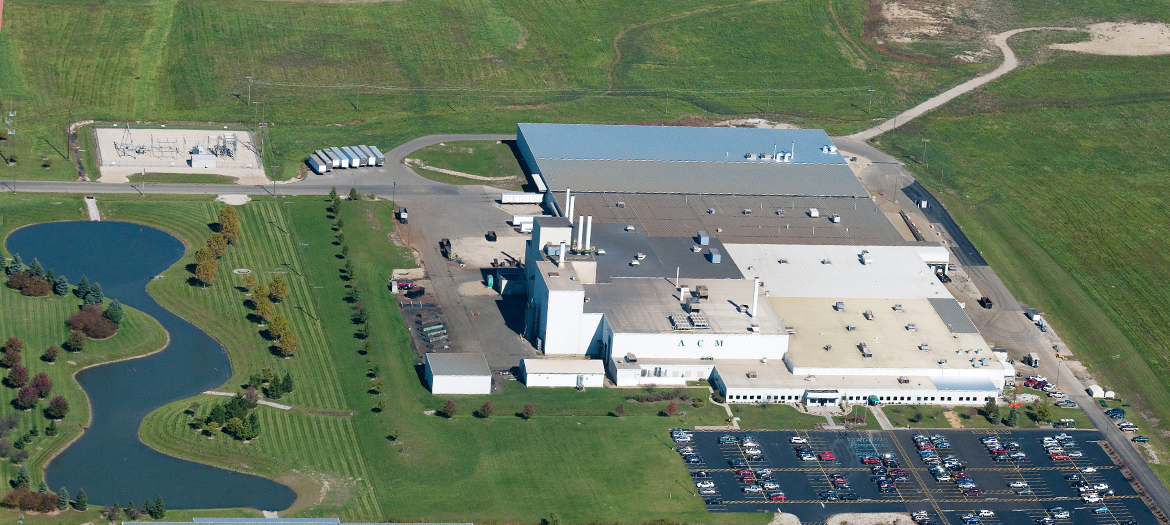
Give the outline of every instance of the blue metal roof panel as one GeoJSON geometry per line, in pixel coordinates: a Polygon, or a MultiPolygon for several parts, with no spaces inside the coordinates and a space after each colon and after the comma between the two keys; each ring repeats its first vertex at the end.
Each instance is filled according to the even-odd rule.
{"type": "Polygon", "coordinates": [[[821,147],[834,144],[824,131],[819,129],[779,129],[700,127],[522,123],[518,127],[535,159],[628,160],[690,162],[723,162],[785,164],[767,160],[748,160],[746,154],[767,154],[791,151],[795,142],[791,164],[847,164],[839,153],[823,153],[821,147]]]}
{"type": "Polygon", "coordinates": [[[929,298],[930,302],[940,317],[947,325],[951,333],[979,333],[976,327],[956,300],[952,298],[929,298]]]}
{"type": "Polygon", "coordinates": [[[932,377],[931,381],[938,390],[961,391],[994,391],[999,389],[988,379],[947,377],[932,377]]]}

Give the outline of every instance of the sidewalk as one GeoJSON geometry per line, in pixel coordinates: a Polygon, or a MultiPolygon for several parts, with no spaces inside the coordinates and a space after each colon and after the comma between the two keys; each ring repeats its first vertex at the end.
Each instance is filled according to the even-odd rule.
{"type": "Polygon", "coordinates": [[[891,422],[881,409],[881,407],[876,405],[869,407],[871,413],[879,423],[883,430],[893,430],[894,428],[891,422]]]}

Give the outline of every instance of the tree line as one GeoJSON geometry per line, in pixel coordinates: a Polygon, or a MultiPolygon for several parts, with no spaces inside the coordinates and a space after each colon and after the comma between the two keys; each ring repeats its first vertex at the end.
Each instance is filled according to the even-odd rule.
{"type": "Polygon", "coordinates": [[[242,235],[239,212],[234,206],[228,206],[221,209],[218,213],[215,228],[206,241],[205,246],[196,251],[194,272],[196,281],[205,287],[217,281],[218,260],[227,252],[228,247],[237,243],[242,235]]]}

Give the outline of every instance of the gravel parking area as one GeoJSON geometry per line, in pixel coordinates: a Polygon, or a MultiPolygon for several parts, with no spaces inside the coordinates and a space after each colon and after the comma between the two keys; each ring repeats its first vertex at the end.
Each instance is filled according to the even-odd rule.
{"type": "Polygon", "coordinates": [[[695,481],[712,480],[716,494],[698,496],[721,500],[707,505],[710,512],[781,512],[798,516],[803,524],[818,523],[843,513],[910,513],[924,511],[933,523],[958,524],[971,514],[988,524],[1036,525],[1037,519],[1052,518],[1054,524],[1153,524],[1158,523],[1097,442],[1101,434],[1091,430],[950,430],[900,431],[827,432],[781,431],[695,432],[691,442],[678,444],[692,447],[702,463],[687,463],[693,475],[700,471],[708,473],[695,481]],[[941,435],[947,446],[934,449],[939,458],[956,457],[964,467],[961,471],[980,493],[967,492],[953,480],[937,481],[921,458],[914,435],[941,435]],[[861,460],[866,456],[896,458],[905,477],[886,492],[880,492],[871,466],[861,460]],[[1107,484],[1109,488],[1099,490],[1105,500],[1086,504],[1066,477],[1074,473],[1091,485],[1107,484]],[[996,461],[980,439],[994,435],[1003,446],[1025,454],[1024,459],[996,461]],[[1073,456],[1066,459],[1051,459],[1042,440],[1063,433],[1072,440],[1062,448],[1073,456]],[[722,436],[752,437],[757,445],[721,442],[722,436]],[[805,445],[816,460],[803,460],[794,447],[805,445]],[[772,479],[752,473],[752,481],[743,481],[749,471],[755,472],[770,468],[772,479]],[[1068,518],[1057,518],[1056,506],[1069,512],[1068,518]],[[763,492],[744,492],[750,485],[759,485],[763,492]],[[769,499],[773,492],[783,492],[784,499],[769,499]],[[759,449],[760,457],[747,454],[748,449],[759,449]],[[843,477],[845,485],[838,486],[833,477],[843,477]],[[806,443],[790,443],[794,436],[806,443]],[[776,483],[765,489],[764,482],[776,483]],[[836,502],[828,491],[835,491],[836,502]],[[1115,494],[1104,496],[1107,489],[1115,494]]]}

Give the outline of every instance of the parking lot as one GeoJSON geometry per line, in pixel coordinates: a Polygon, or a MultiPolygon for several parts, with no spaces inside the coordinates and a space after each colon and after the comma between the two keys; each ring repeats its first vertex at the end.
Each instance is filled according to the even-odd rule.
{"type": "Polygon", "coordinates": [[[691,447],[701,463],[686,463],[693,474],[706,472],[695,481],[710,480],[716,493],[696,496],[719,501],[707,505],[710,512],[782,512],[796,514],[804,524],[822,522],[833,514],[863,512],[925,512],[932,523],[957,524],[979,519],[978,523],[1036,525],[1038,519],[1050,518],[1054,524],[1153,524],[1157,521],[1098,444],[1099,432],[1083,430],[944,430],[922,431],[827,432],[781,431],[694,432],[690,442],[678,444],[691,447]],[[914,435],[936,436],[948,446],[933,449],[938,458],[955,457],[962,469],[951,473],[967,477],[962,489],[955,480],[937,481],[921,457],[914,435]],[[895,468],[907,471],[884,492],[880,492],[874,466],[863,463],[865,456],[880,460],[894,457],[899,464],[888,469],[886,475],[895,468]],[[990,435],[1027,457],[1010,461],[1004,453],[998,462],[981,439],[990,435]],[[1103,501],[1087,504],[1073,484],[1082,481],[1065,479],[1074,473],[1089,485],[1108,484],[1100,491],[1103,501]],[[1063,433],[1072,439],[1063,446],[1072,457],[1052,460],[1042,439],[1063,433]],[[794,436],[804,440],[813,459],[802,459],[791,440],[794,436]],[[728,443],[725,436],[755,438],[747,443],[728,443]],[[771,469],[771,480],[754,473],[762,469],[771,469]],[[761,486],[761,492],[744,492],[751,484],[761,486]],[[1057,506],[1070,513],[1067,518],[1058,518],[1057,506]],[[769,499],[775,492],[783,492],[783,499],[769,499]],[[759,450],[759,457],[746,454],[749,449],[759,450]]]}

